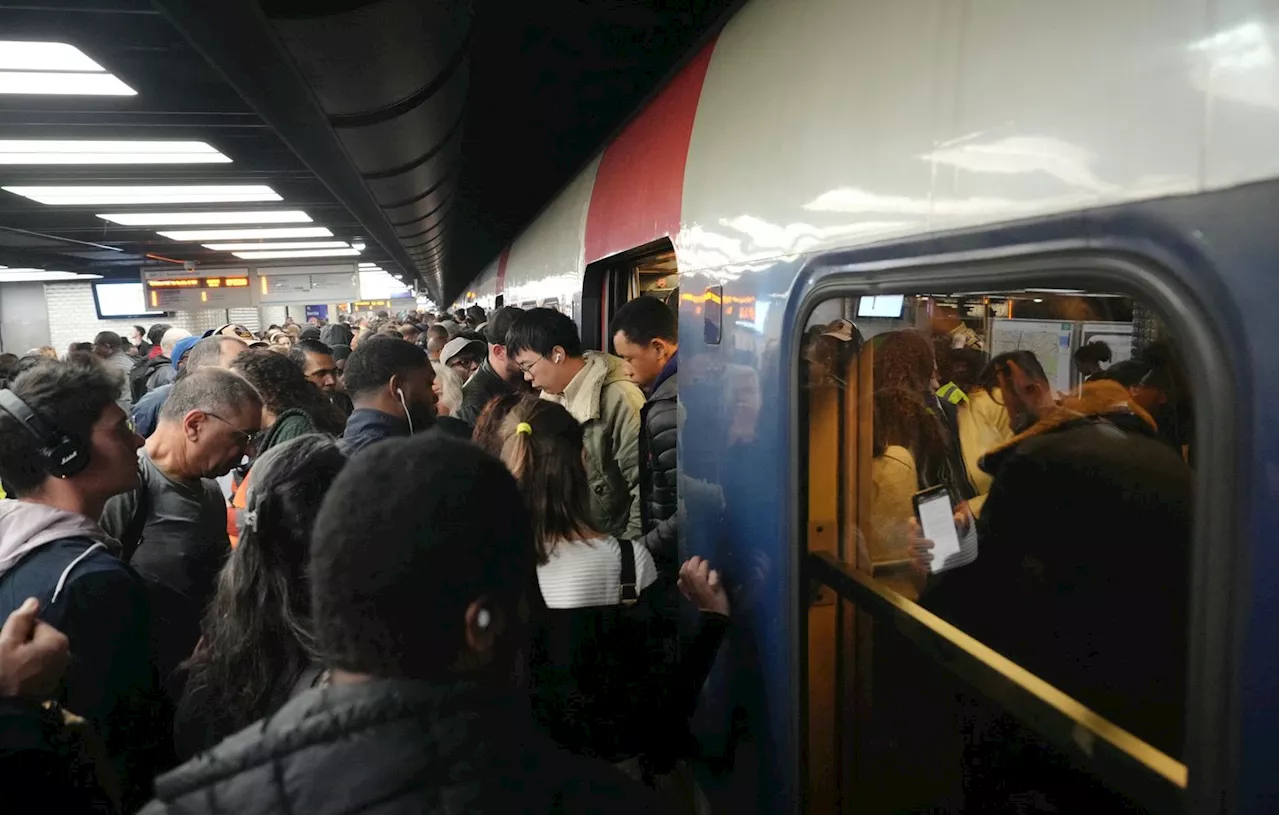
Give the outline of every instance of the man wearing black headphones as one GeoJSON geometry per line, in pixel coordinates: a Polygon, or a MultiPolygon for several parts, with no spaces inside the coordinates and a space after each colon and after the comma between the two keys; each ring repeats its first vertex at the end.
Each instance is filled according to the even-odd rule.
{"type": "Polygon", "coordinates": [[[125,811],[146,797],[152,774],[164,766],[170,747],[148,646],[149,609],[145,587],[136,573],[117,558],[118,545],[96,522],[109,497],[133,489],[138,483],[136,451],[141,442],[118,403],[122,377],[99,364],[46,361],[23,372],[0,395],[0,479],[19,498],[0,501],[0,619],[32,597],[38,599],[41,618],[67,635],[74,659],[53,698],[90,722],[101,735],[123,785],[125,811]]]}

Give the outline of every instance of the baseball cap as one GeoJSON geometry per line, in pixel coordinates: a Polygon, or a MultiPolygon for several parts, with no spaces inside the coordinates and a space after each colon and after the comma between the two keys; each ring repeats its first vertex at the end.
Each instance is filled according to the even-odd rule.
{"type": "Polygon", "coordinates": [[[487,347],[484,342],[476,339],[471,339],[464,337],[455,337],[446,344],[441,351],[440,356],[440,361],[445,364],[448,365],[453,357],[457,355],[470,346],[474,346],[482,358],[487,352],[487,347]]]}
{"type": "Polygon", "coordinates": [[[204,337],[190,336],[177,341],[174,345],[171,359],[171,363],[175,370],[177,370],[181,361],[185,355],[194,345],[200,341],[204,337]]]}
{"type": "Polygon", "coordinates": [[[217,335],[235,337],[250,343],[256,339],[250,331],[242,325],[238,324],[229,323],[221,326],[218,329],[206,332],[203,336],[206,337],[217,335]]]}

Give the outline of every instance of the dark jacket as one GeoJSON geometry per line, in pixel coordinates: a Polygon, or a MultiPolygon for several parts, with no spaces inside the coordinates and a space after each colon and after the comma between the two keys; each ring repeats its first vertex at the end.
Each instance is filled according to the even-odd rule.
{"type": "Polygon", "coordinates": [[[676,555],[676,528],[670,523],[663,527],[664,532],[656,537],[648,535],[662,522],[675,517],[677,510],[677,408],[678,404],[677,377],[677,357],[673,356],[663,368],[641,410],[641,429],[639,441],[639,488],[642,530],[646,535],[645,543],[664,571],[671,571],[676,555]]]}
{"type": "Polygon", "coordinates": [[[1190,532],[1191,474],[1183,459],[1155,438],[1154,422],[1129,402],[1125,390],[1113,382],[1086,383],[1081,394],[983,458],[982,466],[996,474],[978,524],[979,556],[972,564],[947,573],[922,596],[922,604],[1115,723],[1174,756],[1182,744],[1183,699],[1190,532]]]}
{"type": "Polygon", "coordinates": [[[51,541],[29,554],[0,578],[0,619],[4,619],[29,596],[41,601],[40,617],[67,635],[74,656],[56,700],[91,724],[101,738],[122,784],[126,812],[139,805],[149,796],[151,777],[172,762],[168,734],[171,711],[161,694],[149,650],[149,619],[147,590],[138,575],[113,554],[86,537],[51,541]],[[57,586],[64,573],[66,578],[59,592],[57,586]]]}
{"type": "Polygon", "coordinates": [[[361,684],[332,686],[305,691],[271,717],[223,741],[219,746],[155,780],[156,800],[143,810],[144,815],[218,813],[245,815],[288,812],[321,815],[424,813],[628,813],[649,811],[646,791],[604,764],[568,755],[532,729],[524,700],[516,695],[467,684],[439,685],[413,680],[375,680],[361,684]]]}
{"type": "Polygon", "coordinates": [[[342,445],[346,453],[350,456],[375,443],[390,437],[402,436],[407,437],[411,434],[408,420],[370,408],[356,408],[351,414],[348,419],[342,441],[342,445]]]}
{"type": "Polygon", "coordinates": [[[173,387],[172,383],[159,386],[145,395],[133,405],[130,415],[137,433],[145,438],[149,437],[154,431],[158,423],[159,414],[173,387]]]}
{"type": "Polygon", "coordinates": [[[104,773],[96,766],[85,749],[84,726],[69,726],[68,721],[84,722],[61,708],[43,708],[39,702],[0,697],[0,789],[5,790],[5,810],[15,812],[83,813],[106,813],[116,811],[119,802],[113,803],[103,780],[104,773]]]}
{"type": "Polygon", "coordinates": [[[479,415],[490,401],[514,390],[493,369],[486,358],[462,388],[462,404],[454,415],[473,427],[479,415]]]}

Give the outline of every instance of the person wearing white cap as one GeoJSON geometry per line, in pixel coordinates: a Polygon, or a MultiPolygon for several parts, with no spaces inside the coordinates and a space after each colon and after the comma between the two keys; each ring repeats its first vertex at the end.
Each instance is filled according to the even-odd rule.
{"type": "Polygon", "coordinates": [[[465,384],[487,356],[487,346],[484,341],[473,336],[460,335],[450,340],[445,345],[440,354],[440,362],[452,369],[459,377],[461,382],[465,384]]]}

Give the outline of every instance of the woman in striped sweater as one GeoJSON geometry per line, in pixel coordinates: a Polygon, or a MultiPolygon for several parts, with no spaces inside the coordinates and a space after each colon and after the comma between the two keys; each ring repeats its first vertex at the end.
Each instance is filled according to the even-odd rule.
{"type": "Polygon", "coordinates": [[[530,687],[535,720],[562,745],[575,752],[612,761],[625,772],[655,788],[668,803],[667,812],[697,812],[705,803],[681,760],[687,755],[690,741],[687,722],[728,625],[729,602],[716,572],[699,557],[684,563],[677,582],[661,576],[646,548],[594,529],[583,452],[583,428],[563,407],[550,401],[527,397],[511,411],[503,426],[502,458],[517,480],[532,520],[538,565],[531,606],[530,687]],[[699,607],[701,620],[694,636],[682,641],[677,633],[678,591],[699,607]]]}

